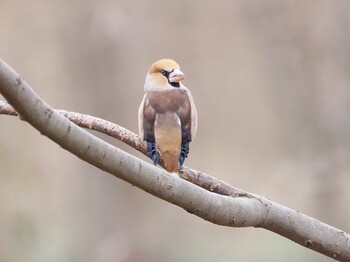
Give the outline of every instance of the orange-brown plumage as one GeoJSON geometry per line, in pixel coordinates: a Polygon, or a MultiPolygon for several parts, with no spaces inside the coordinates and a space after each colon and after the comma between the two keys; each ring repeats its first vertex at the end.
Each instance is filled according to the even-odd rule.
{"type": "Polygon", "coordinates": [[[139,109],[139,130],[141,138],[147,141],[148,148],[148,152],[155,165],[158,161],[158,154],[160,154],[164,161],[166,170],[170,172],[178,172],[188,154],[189,148],[189,144],[195,136],[197,128],[197,112],[190,92],[180,81],[184,79],[184,75],[180,70],[179,65],[174,61],[170,59],[163,59],[154,63],[150,68],[146,76],[145,89],[145,94],[139,109]]]}

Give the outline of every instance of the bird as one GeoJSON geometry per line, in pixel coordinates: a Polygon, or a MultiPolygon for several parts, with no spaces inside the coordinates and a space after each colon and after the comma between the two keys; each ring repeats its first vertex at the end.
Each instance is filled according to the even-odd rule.
{"type": "Polygon", "coordinates": [[[189,144],[195,137],[197,130],[197,112],[192,95],[188,88],[183,85],[181,81],[185,79],[185,75],[180,69],[178,63],[171,59],[161,59],[152,64],[147,73],[144,88],[145,93],[139,108],[138,115],[139,134],[142,140],[147,142],[147,152],[152,160],[154,165],[158,164],[160,155],[164,162],[166,170],[171,173],[178,173],[189,153],[189,144]]]}

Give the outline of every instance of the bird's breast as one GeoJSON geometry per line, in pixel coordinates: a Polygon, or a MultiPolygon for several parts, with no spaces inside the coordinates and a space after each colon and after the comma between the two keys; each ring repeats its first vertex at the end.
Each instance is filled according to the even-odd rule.
{"type": "Polygon", "coordinates": [[[185,114],[190,113],[190,102],[187,94],[185,90],[179,89],[168,89],[170,90],[152,91],[148,91],[148,102],[150,106],[154,109],[156,113],[165,114],[166,112],[170,112],[185,113],[185,114]]]}
{"type": "Polygon", "coordinates": [[[179,168],[179,160],[181,149],[181,142],[182,138],[181,129],[181,123],[177,113],[167,112],[163,114],[161,113],[156,114],[154,129],[155,136],[155,140],[158,149],[164,160],[166,168],[169,172],[177,172],[179,168]]]}

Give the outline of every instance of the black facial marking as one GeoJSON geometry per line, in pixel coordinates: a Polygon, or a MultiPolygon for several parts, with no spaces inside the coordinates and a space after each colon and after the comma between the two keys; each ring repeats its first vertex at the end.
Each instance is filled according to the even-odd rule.
{"type": "Polygon", "coordinates": [[[181,85],[177,82],[170,82],[168,78],[168,80],[169,84],[174,87],[179,88],[180,86],[181,85]]]}
{"type": "Polygon", "coordinates": [[[160,74],[164,76],[168,79],[169,76],[172,71],[170,72],[167,71],[163,69],[161,71],[160,69],[160,74]]]}
{"type": "Polygon", "coordinates": [[[179,88],[180,86],[181,85],[177,82],[170,82],[169,77],[169,76],[174,70],[174,69],[171,71],[170,72],[163,69],[161,71],[160,69],[160,74],[166,77],[168,81],[169,84],[174,87],[179,88]]]}

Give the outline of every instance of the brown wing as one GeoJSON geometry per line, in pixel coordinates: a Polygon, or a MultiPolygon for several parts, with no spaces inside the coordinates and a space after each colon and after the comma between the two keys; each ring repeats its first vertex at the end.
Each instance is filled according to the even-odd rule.
{"type": "Polygon", "coordinates": [[[145,96],[147,95],[144,95],[144,96],[139,107],[138,114],[138,123],[139,135],[142,140],[144,140],[144,135],[143,120],[144,116],[143,115],[143,111],[145,96]]]}
{"type": "Polygon", "coordinates": [[[191,140],[193,140],[195,138],[197,130],[198,122],[197,110],[195,106],[193,98],[191,93],[186,87],[186,93],[187,91],[188,98],[190,102],[191,114],[191,131],[190,129],[191,135],[191,140]]]}
{"type": "Polygon", "coordinates": [[[138,114],[139,114],[139,134],[142,140],[146,140],[146,141],[154,143],[155,142],[154,133],[154,125],[156,113],[153,107],[150,103],[150,102],[148,94],[147,92],[144,96],[140,106],[138,114]]]}

